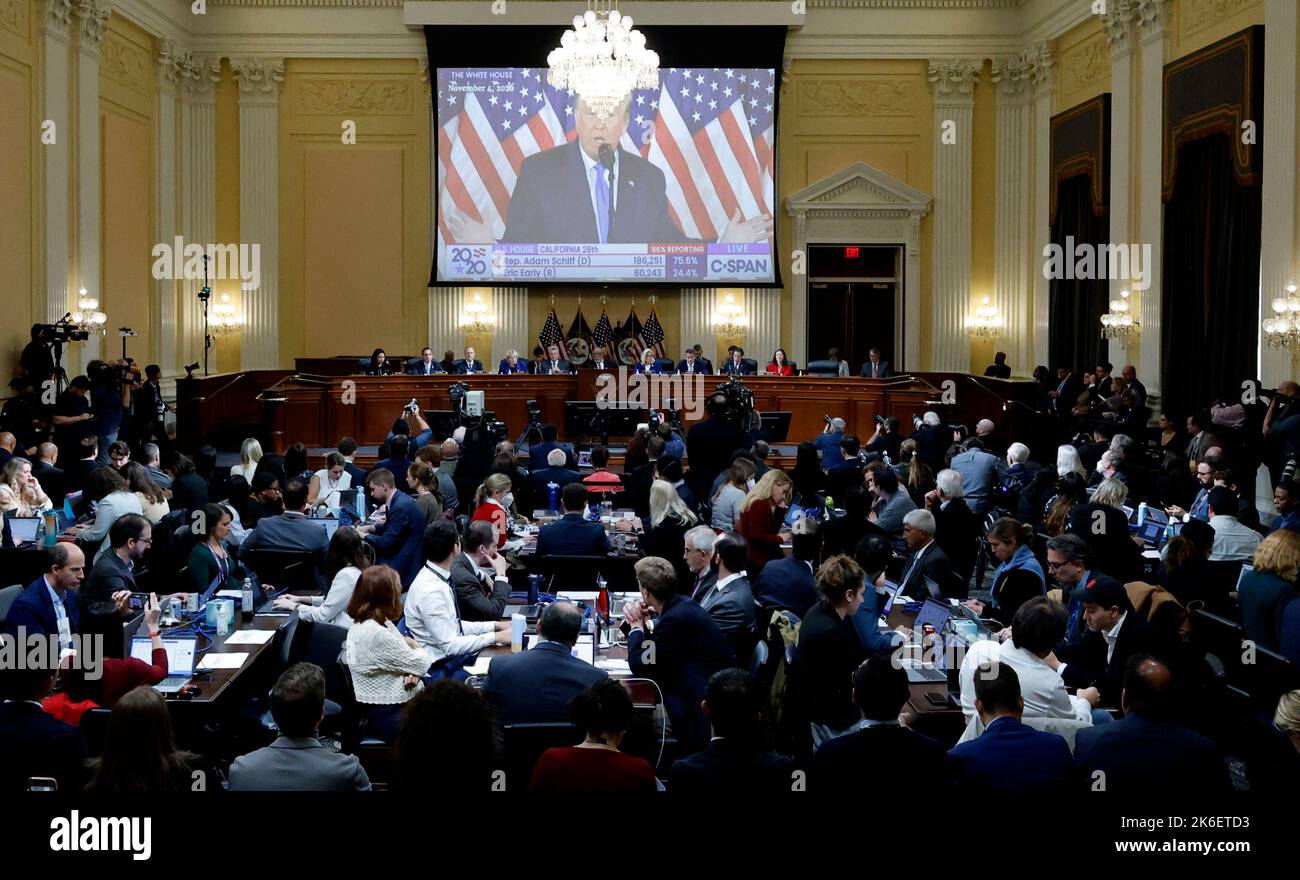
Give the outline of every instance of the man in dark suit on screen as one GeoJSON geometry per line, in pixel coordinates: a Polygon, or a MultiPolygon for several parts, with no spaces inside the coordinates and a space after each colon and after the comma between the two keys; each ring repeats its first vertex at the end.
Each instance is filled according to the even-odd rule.
{"type": "MultiPolygon", "coordinates": [[[[678,243],[691,241],[670,218],[664,172],[640,156],[619,147],[619,139],[629,126],[631,95],[607,118],[601,119],[579,98],[573,108],[577,137],[572,141],[527,157],[521,166],[507,211],[505,231],[500,241],[510,243],[678,243]]],[[[773,228],[771,217],[760,216],[745,221],[737,208],[717,241],[724,242],[760,242],[769,239],[773,228]]],[[[455,241],[491,241],[485,225],[475,223],[453,209],[447,212],[449,228],[455,241]]]]}

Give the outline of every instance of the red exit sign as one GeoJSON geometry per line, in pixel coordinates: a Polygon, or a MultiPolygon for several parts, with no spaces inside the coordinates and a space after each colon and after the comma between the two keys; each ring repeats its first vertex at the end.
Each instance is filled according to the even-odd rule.
{"type": "Polygon", "coordinates": [[[846,259],[855,259],[859,257],[859,247],[844,247],[844,255],[846,259]]]}

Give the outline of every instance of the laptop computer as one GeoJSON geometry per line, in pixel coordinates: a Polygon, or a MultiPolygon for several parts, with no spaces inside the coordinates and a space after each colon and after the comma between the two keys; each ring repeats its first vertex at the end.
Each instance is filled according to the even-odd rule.
{"type": "Polygon", "coordinates": [[[1146,519],[1139,528],[1137,534],[1147,546],[1159,550],[1165,542],[1167,524],[1151,519],[1146,519]]]}
{"type": "Polygon", "coordinates": [[[35,542],[40,518],[36,517],[5,516],[5,522],[10,534],[13,544],[17,545],[35,542]]]}
{"type": "MultiPolygon", "coordinates": [[[[154,689],[165,695],[175,694],[193,678],[196,653],[197,638],[162,639],[168,658],[168,675],[160,682],[154,685],[154,689]]],[[[146,663],[152,663],[152,640],[145,637],[135,637],[131,643],[131,656],[146,663]]]]}
{"type": "Polygon", "coordinates": [[[591,452],[588,450],[578,451],[577,458],[578,469],[593,468],[591,452]]]}
{"type": "Polygon", "coordinates": [[[942,629],[951,615],[951,607],[946,601],[942,601],[931,598],[926,598],[913,623],[913,628],[919,630],[928,625],[933,627],[937,632],[942,629]]]}
{"type": "Polygon", "coordinates": [[[881,610],[880,617],[884,618],[889,615],[900,592],[900,585],[886,579],[884,586],[888,594],[886,601],[881,610]]]}

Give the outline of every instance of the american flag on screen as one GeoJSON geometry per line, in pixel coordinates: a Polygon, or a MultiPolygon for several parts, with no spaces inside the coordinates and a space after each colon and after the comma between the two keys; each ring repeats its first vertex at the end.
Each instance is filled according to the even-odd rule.
{"type": "MultiPolygon", "coordinates": [[[[715,241],[737,209],[745,219],[774,214],[774,112],[777,85],[773,69],[703,68],[661,69],[659,90],[637,90],[632,97],[628,129],[621,135],[620,146],[645,158],[664,171],[670,214],[687,237],[715,241]]],[[[438,69],[438,232],[441,245],[452,241],[445,216],[451,204],[471,220],[489,222],[496,238],[503,236],[510,195],[525,157],[575,139],[573,94],[549,86],[546,68],[491,69],[493,93],[457,91],[453,77],[460,69],[438,69]]]]}
{"type": "Polygon", "coordinates": [[[559,349],[559,355],[561,359],[567,359],[567,351],[565,337],[553,305],[539,335],[539,342],[544,350],[548,350],[551,345],[557,345],[559,349]]]}

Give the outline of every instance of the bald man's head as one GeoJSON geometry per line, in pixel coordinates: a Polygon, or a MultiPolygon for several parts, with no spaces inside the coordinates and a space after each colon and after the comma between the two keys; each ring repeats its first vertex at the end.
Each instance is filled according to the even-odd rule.
{"type": "Polygon", "coordinates": [[[52,465],[57,461],[58,453],[58,449],[55,444],[48,442],[44,442],[39,445],[38,450],[38,458],[42,461],[47,462],[52,465]]]}
{"type": "Polygon", "coordinates": [[[976,432],[977,436],[984,436],[992,433],[995,429],[994,423],[988,419],[981,419],[976,426],[976,432]]]}
{"type": "Polygon", "coordinates": [[[1300,396],[1300,385],[1294,381],[1290,380],[1285,380],[1278,383],[1277,390],[1284,395],[1292,397],[1300,396]]]}
{"type": "Polygon", "coordinates": [[[5,449],[12,453],[16,447],[16,438],[12,433],[6,432],[0,432],[0,447],[5,449]]]}
{"type": "Polygon", "coordinates": [[[441,453],[443,460],[456,459],[459,453],[459,447],[455,440],[449,438],[444,440],[441,446],[441,453]]]}
{"type": "Polygon", "coordinates": [[[1121,704],[1125,714],[1136,714],[1151,718],[1168,716],[1172,700],[1172,674],[1170,668],[1164,663],[1147,654],[1135,654],[1126,666],[1121,704]]]}

